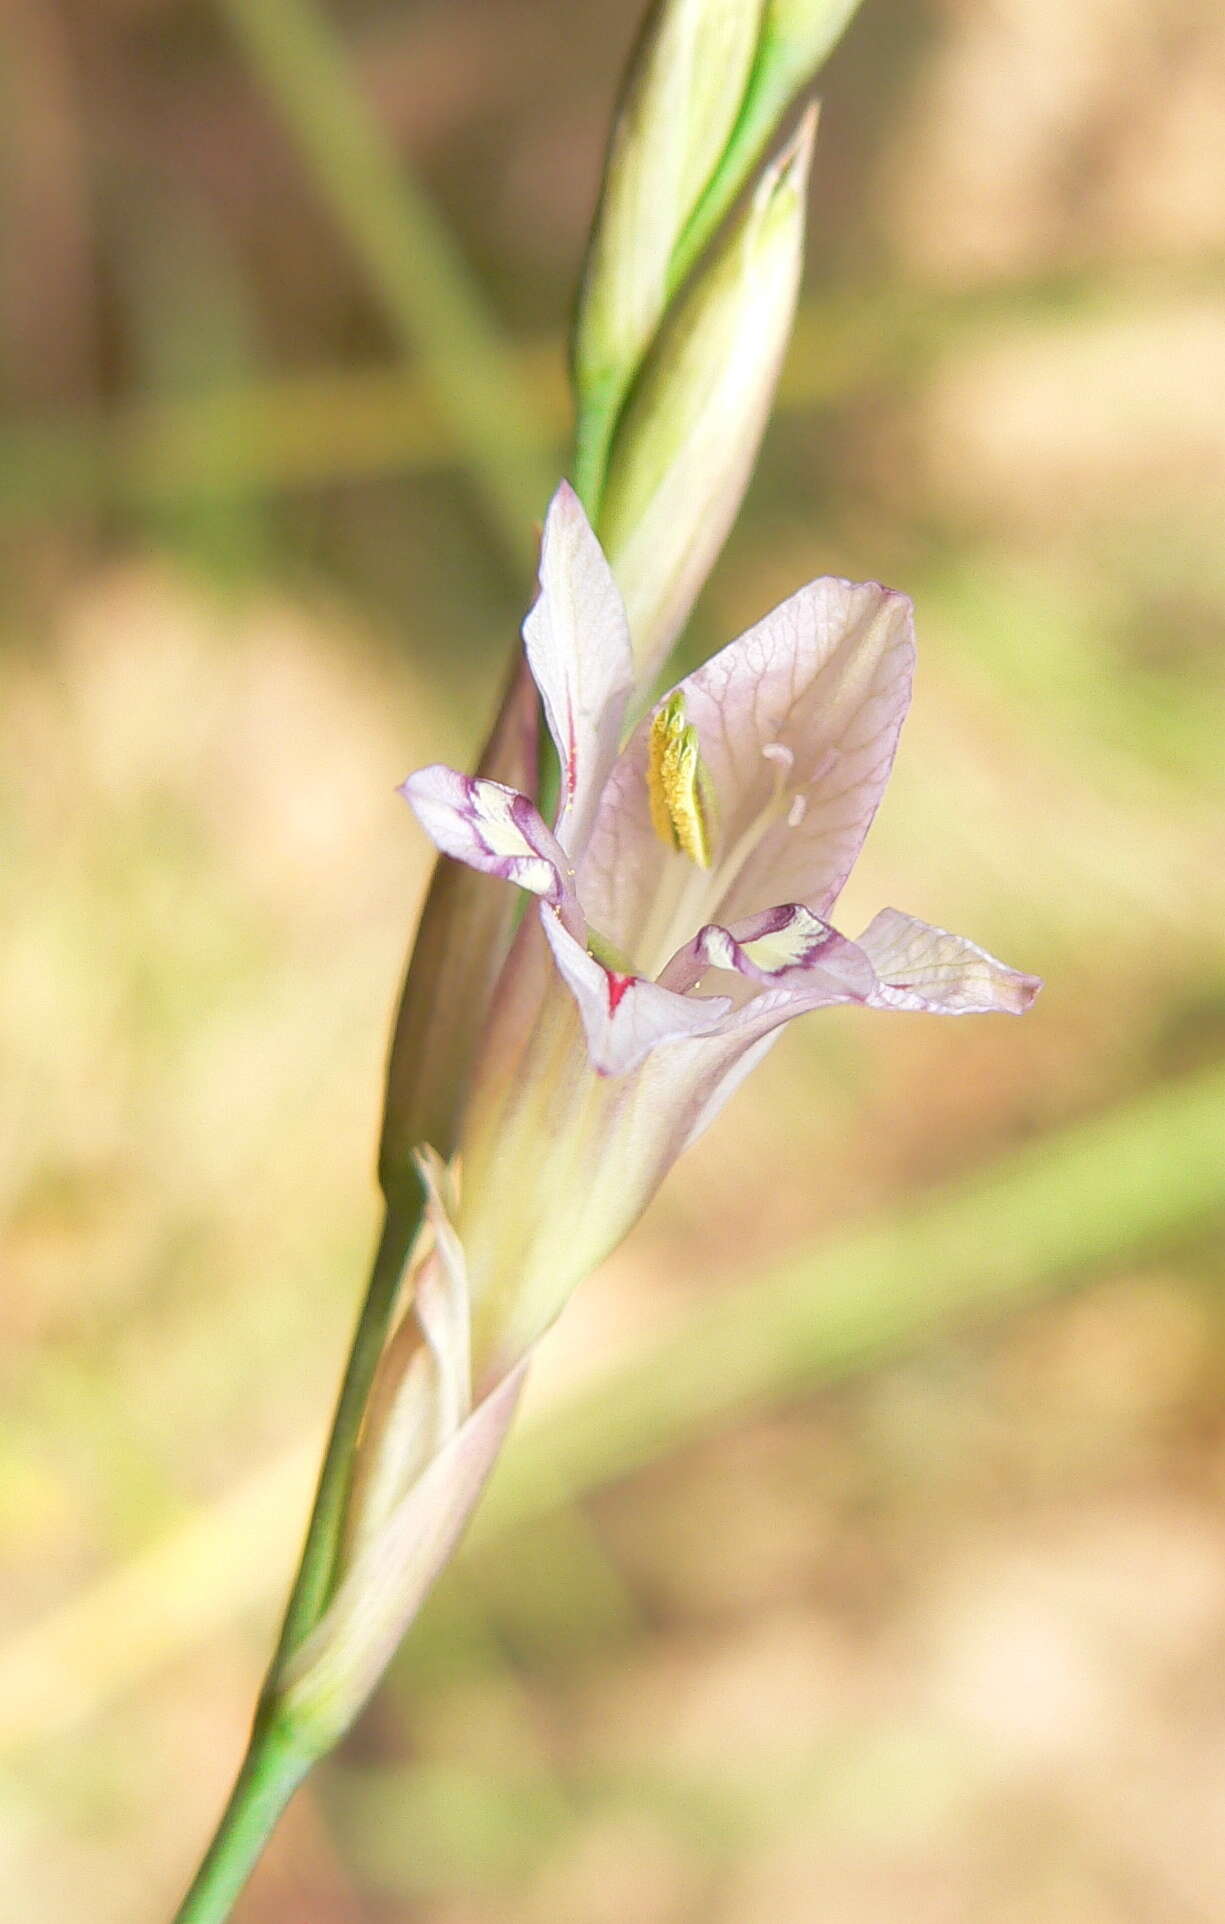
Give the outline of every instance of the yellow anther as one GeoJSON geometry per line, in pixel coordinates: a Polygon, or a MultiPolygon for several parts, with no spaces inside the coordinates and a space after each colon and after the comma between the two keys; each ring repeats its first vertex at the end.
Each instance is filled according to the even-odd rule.
{"type": "Polygon", "coordinates": [[[657,710],[650,728],[647,777],[651,819],[657,833],[667,846],[683,851],[698,867],[709,868],[712,860],[713,814],[709,783],[703,769],[696,727],[685,722],[683,694],[678,690],[657,710]]]}

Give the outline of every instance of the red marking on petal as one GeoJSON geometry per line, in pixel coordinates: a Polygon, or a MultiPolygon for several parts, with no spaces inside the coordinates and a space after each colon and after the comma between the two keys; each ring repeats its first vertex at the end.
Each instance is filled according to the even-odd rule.
{"type": "Polygon", "coordinates": [[[567,717],[566,787],[567,799],[573,801],[577,785],[577,745],[574,719],[572,711],[567,717]]]}
{"type": "Polygon", "coordinates": [[[612,970],[605,970],[607,993],[610,1017],[615,1014],[623,998],[636,979],[633,975],[619,973],[612,970]]]}

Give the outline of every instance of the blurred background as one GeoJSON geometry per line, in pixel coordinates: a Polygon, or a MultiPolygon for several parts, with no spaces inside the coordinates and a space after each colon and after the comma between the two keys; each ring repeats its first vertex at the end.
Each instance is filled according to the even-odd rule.
{"type": "MultiPolygon", "coordinates": [[[[1049,983],[1025,1024],[828,1013],[795,1028],[555,1332],[488,1510],[352,1740],[301,1792],[237,1913],[246,1924],[892,1924],[1211,1924],[1225,1910],[1225,969],[1225,194],[1225,20],[1212,0],[869,0],[826,72],[806,292],[780,404],[743,517],[698,611],[689,649],[708,651],[814,572],[885,578],[917,599],[921,674],[892,789],[844,907],[851,928],[888,902],[967,933],[1049,983]]],[[[530,588],[531,523],[565,454],[564,332],[635,0],[7,0],[0,16],[0,379],[0,1335],[0,1876],[12,1917],[159,1924],[176,1900],[228,1789],[287,1583],[375,1222],[371,1166],[386,1025],[427,866],[423,841],[392,788],[414,764],[473,752],[530,588]],[[504,415],[456,431],[454,343],[501,366],[504,415]]]]}

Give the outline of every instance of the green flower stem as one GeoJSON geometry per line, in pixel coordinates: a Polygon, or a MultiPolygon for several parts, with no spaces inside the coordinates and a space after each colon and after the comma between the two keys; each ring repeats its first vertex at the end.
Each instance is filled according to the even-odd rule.
{"type": "Polygon", "coordinates": [[[278,1716],[277,1689],[283,1666],[326,1609],[333,1586],[357,1440],[377,1365],[385,1344],[404,1269],[420,1222],[421,1202],[414,1207],[387,1210],[324,1456],[304,1548],[246,1756],[214,1837],[174,1924],[221,1924],[230,1911],[279,1816],[322,1749],[302,1731],[288,1728],[278,1716]]]}
{"type": "Polygon", "coordinates": [[[613,437],[630,383],[618,383],[613,377],[608,377],[597,387],[589,384],[580,397],[574,434],[572,483],[593,526],[599,531],[599,519],[613,437]]]}
{"type": "Polygon", "coordinates": [[[248,1750],[219,1827],[176,1917],[175,1924],[224,1924],[287,1803],[315,1759],[297,1748],[290,1737],[274,1723],[261,1724],[258,1718],[248,1750]]]}
{"type": "Polygon", "coordinates": [[[387,1210],[365,1298],[352,1345],[325,1454],[303,1552],[269,1675],[269,1688],[274,1687],[284,1662],[317,1622],[330,1598],[351,1476],[353,1454],[377,1365],[384,1347],[403,1271],[420,1222],[421,1204],[414,1210],[387,1210]]]}

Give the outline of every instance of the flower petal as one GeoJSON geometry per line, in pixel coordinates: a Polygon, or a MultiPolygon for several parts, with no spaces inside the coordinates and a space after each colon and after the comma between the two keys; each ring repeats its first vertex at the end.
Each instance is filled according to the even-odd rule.
{"type": "Polygon", "coordinates": [[[696,727],[712,808],[716,848],[710,872],[695,883],[693,866],[659,841],[652,830],[647,785],[649,723],[639,729],[613,769],[578,877],[579,892],[593,925],[653,974],[704,919],[732,923],[781,901],[800,902],[824,918],[854,862],[883,792],[909,698],[913,653],[912,611],[908,599],[879,586],[825,578],[807,585],[682,683],[686,718],[696,727]]]}
{"type": "MultiPolygon", "coordinates": [[[[660,1042],[627,1074],[592,1073],[608,1035],[606,973],[579,945],[568,944],[550,909],[524,921],[544,950],[550,940],[566,970],[552,966],[523,1064],[509,1062],[480,1085],[466,1113],[459,1153],[464,1173],[457,1226],[465,1251],[474,1308],[474,1379],[479,1386],[513,1365],[552,1322],[578,1283],[620,1242],[654,1194],[684,1146],[714,1116],[741,1076],[771,1043],[725,1002],[667,995],[655,984],[640,984],[622,997],[618,1012],[625,1021],[636,998],[653,989],[670,1016],[715,1015],[713,1031],[660,1042]]],[[[772,1017],[775,1027],[793,1011],[793,996],[765,990],[756,1000],[787,1005],[772,1017]]]]}
{"type": "Polygon", "coordinates": [[[727,997],[684,997],[645,978],[608,969],[568,932],[557,915],[545,910],[541,918],[559,970],[578,1003],[593,1068],[601,1075],[624,1075],[639,1067],[648,1055],[663,1043],[708,1035],[717,1030],[733,1006],[727,997]]]}
{"type": "Polygon", "coordinates": [[[861,950],[801,904],[787,904],[763,912],[731,928],[708,923],[665,969],[660,981],[673,989],[688,989],[710,968],[736,972],[760,985],[808,990],[820,984],[847,1000],[867,1001],[877,986],[876,972],[861,950]]]}
{"type": "Polygon", "coordinates": [[[1041,978],[1012,969],[968,939],[927,924],[892,908],[878,914],[859,940],[859,946],[871,960],[880,983],[870,1000],[874,1006],[947,1014],[990,1012],[1025,1013],[1042,987],[1041,978]]]}
{"type": "Polygon", "coordinates": [[[499,783],[468,776],[439,763],[414,772],[400,788],[428,834],[442,851],[474,868],[509,881],[574,914],[569,865],[559,844],[527,797],[499,783]]]}
{"type": "Polygon", "coordinates": [[[558,840],[570,854],[580,849],[586,841],[595,807],[616,754],[626,703],[633,678],[633,662],[625,607],[606,560],[574,490],[563,480],[550,503],[543,534],[539,572],[540,592],[522,627],[528,661],[540,693],[561,764],[561,791],[557,824],[558,840]]]}

